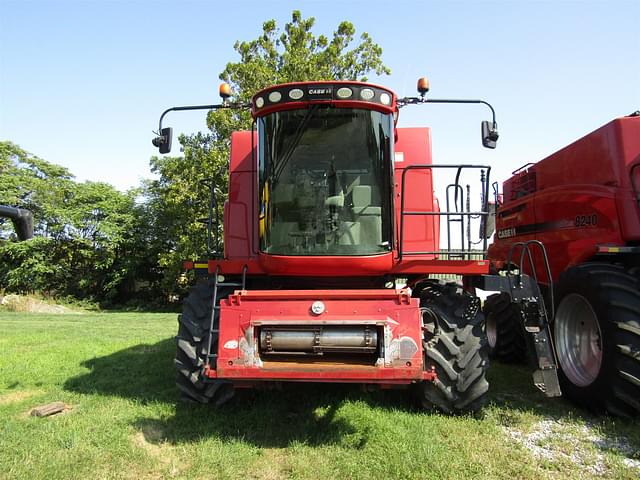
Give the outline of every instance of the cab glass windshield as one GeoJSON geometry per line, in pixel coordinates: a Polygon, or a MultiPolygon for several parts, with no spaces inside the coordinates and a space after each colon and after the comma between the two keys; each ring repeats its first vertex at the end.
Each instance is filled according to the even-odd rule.
{"type": "Polygon", "coordinates": [[[342,108],[314,105],[308,109],[277,112],[258,119],[259,148],[259,216],[260,250],[265,253],[279,255],[368,255],[389,252],[391,243],[391,161],[393,122],[391,115],[369,110],[342,108]]]}

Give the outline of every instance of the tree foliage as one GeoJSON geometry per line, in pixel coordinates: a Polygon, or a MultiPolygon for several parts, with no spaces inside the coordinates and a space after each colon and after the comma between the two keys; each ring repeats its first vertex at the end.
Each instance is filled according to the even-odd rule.
{"type": "MultiPolygon", "coordinates": [[[[9,291],[24,292],[36,291],[63,296],[70,296],[104,302],[122,301],[135,286],[137,277],[145,277],[141,266],[146,260],[147,250],[139,227],[146,212],[135,201],[137,191],[122,193],[106,183],[96,182],[76,182],[68,170],[32,155],[11,142],[0,142],[0,203],[30,210],[34,214],[36,239],[21,243],[4,241],[0,245],[0,287],[9,291]]],[[[0,218],[0,236],[7,238],[12,227],[10,222],[0,218]]]]}
{"type": "MultiPolygon", "coordinates": [[[[157,175],[157,179],[145,183],[145,195],[150,218],[159,242],[156,248],[158,252],[158,262],[164,273],[162,286],[167,295],[172,296],[185,292],[188,285],[184,280],[182,272],[182,260],[205,258],[209,254],[207,246],[207,225],[211,195],[211,186],[216,185],[217,216],[222,219],[224,201],[227,191],[228,167],[228,150],[216,144],[211,135],[198,134],[181,138],[185,157],[152,157],[151,162],[151,171],[157,175]]],[[[211,245],[211,249],[221,251],[222,245],[211,245]]],[[[221,224],[218,235],[221,236],[221,224]]]]}
{"type": "MultiPolygon", "coordinates": [[[[20,207],[30,210],[36,219],[35,230],[37,234],[51,236],[61,233],[64,211],[56,207],[62,205],[69,196],[69,189],[73,182],[71,173],[63,167],[48,162],[30,154],[11,142],[0,142],[0,204],[20,207]]],[[[5,235],[12,222],[0,218],[0,235],[5,235]]]]}
{"type": "MultiPolygon", "coordinates": [[[[373,42],[370,36],[365,32],[360,35],[359,43],[354,45],[356,30],[353,24],[347,21],[341,22],[330,39],[324,35],[315,36],[312,31],[315,24],[315,17],[304,19],[299,11],[294,10],[291,22],[286,23],[282,31],[278,29],[275,20],[269,20],[263,23],[261,36],[251,41],[237,41],[234,45],[234,49],[240,57],[239,61],[228,63],[219,78],[230,85],[234,94],[234,101],[247,103],[257,91],[275,84],[301,81],[326,80],[354,80],[367,81],[367,75],[373,72],[379,75],[391,73],[389,69],[382,63],[382,48],[373,42]]],[[[251,118],[248,111],[219,110],[208,113],[207,124],[215,139],[228,141],[233,131],[251,128],[251,118]]]]}

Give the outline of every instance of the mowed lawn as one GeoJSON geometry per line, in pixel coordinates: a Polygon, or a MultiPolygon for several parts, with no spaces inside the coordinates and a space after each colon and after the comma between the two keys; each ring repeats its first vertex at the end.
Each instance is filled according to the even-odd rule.
{"type": "Polygon", "coordinates": [[[489,406],[478,416],[451,417],[417,411],[404,391],[365,392],[355,385],[290,385],[281,390],[243,391],[229,404],[220,409],[177,402],[173,365],[176,315],[127,313],[60,315],[0,313],[0,479],[200,478],[205,479],[360,479],[483,479],[597,478],[634,479],[640,478],[640,422],[594,417],[562,400],[546,399],[531,386],[527,368],[492,365],[490,378],[492,387],[489,406]],[[53,401],[63,401],[71,408],[63,413],[47,418],[30,417],[31,408],[53,401]]]}

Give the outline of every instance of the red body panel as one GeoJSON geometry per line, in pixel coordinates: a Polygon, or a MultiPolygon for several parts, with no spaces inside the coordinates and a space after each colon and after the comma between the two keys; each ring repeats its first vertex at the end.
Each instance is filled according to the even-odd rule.
{"type": "Polygon", "coordinates": [[[377,276],[390,271],[393,265],[393,257],[391,253],[377,255],[363,256],[283,256],[260,254],[258,258],[261,266],[264,271],[274,275],[311,276],[321,276],[325,277],[340,276],[377,276]]]}
{"type": "MultiPolygon", "coordinates": [[[[404,170],[411,165],[432,165],[431,136],[430,128],[399,128],[397,132],[395,151],[394,173],[395,179],[395,194],[394,198],[396,222],[396,233],[400,231],[400,212],[402,201],[401,184],[404,170]]],[[[433,172],[429,169],[420,169],[416,170],[408,170],[405,176],[404,211],[427,212],[439,212],[439,207],[435,197],[433,186],[433,172]]],[[[439,226],[439,217],[434,215],[416,216],[408,216],[404,217],[403,234],[403,251],[434,251],[438,249],[440,235],[439,226]]],[[[424,258],[435,259],[436,255],[428,255],[424,258]]],[[[396,237],[399,242],[399,233],[396,237]]]]}
{"type": "Polygon", "coordinates": [[[321,381],[346,382],[365,382],[388,384],[406,384],[425,378],[423,370],[421,316],[417,299],[411,298],[408,291],[384,290],[284,290],[280,291],[237,291],[221,303],[219,347],[217,369],[213,375],[222,378],[247,381],[256,380],[321,381]],[[324,361],[322,357],[288,360],[270,359],[260,353],[258,345],[258,334],[260,327],[271,324],[282,326],[318,325],[333,326],[369,325],[383,333],[384,355],[375,363],[324,361]],[[326,308],[322,314],[316,315],[311,312],[311,304],[321,300],[326,308]]]}
{"type": "MultiPolygon", "coordinates": [[[[497,212],[495,241],[489,249],[489,257],[500,266],[506,260],[511,243],[535,239],[543,242],[547,250],[554,279],[566,268],[591,258],[596,252],[597,245],[624,245],[640,240],[640,211],[632,183],[632,175],[637,177],[640,163],[640,117],[626,117],[615,120],[512,177],[504,183],[504,203],[497,212]]],[[[541,272],[542,262],[538,255],[536,269],[541,272]]]]}
{"type": "Polygon", "coordinates": [[[256,146],[255,137],[253,143],[251,132],[247,131],[232,132],[228,199],[225,204],[224,215],[224,237],[225,259],[232,260],[247,260],[255,257],[257,238],[257,187],[255,157],[252,153],[252,145],[256,146]]]}

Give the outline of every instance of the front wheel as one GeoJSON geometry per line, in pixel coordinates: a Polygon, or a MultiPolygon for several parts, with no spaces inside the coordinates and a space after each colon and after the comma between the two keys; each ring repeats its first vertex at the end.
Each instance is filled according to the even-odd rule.
{"type": "Polygon", "coordinates": [[[424,333],[423,345],[426,370],[434,369],[437,375],[436,381],[424,381],[419,384],[417,390],[418,399],[422,407],[428,410],[437,410],[447,413],[461,413],[478,411],[484,404],[489,385],[486,379],[486,373],[488,366],[488,346],[479,299],[464,291],[455,283],[444,284],[435,282],[426,284],[420,293],[420,303],[423,317],[424,333]]]}
{"type": "MultiPolygon", "coordinates": [[[[232,398],[234,393],[232,384],[223,380],[205,378],[204,371],[210,342],[212,353],[216,354],[218,347],[219,310],[213,308],[213,295],[214,291],[213,282],[195,284],[184,303],[183,312],[179,317],[179,330],[176,338],[177,348],[175,361],[176,369],[176,384],[181,393],[184,400],[200,403],[211,403],[218,406],[232,398]],[[213,334],[210,340],[210,324],[213,319],[213,334]]],[[[218,288],[216,305],[219,305],[221,299],[226,298],[231,292],[230,288],[218,288]]],[[[215,368],[215,356],[210,361],[210,365],[215,368]]]]}
{"type": "Polygon", "coordinates": [[[596,263],[586,263],[571,268],[561,274],[556,297],[558,301],[554,322],[554,336],[559,365],[561,387],[565,396],[578,404],[596,411],[604,411],[618,416],[631,417],[640,414],[640,283],[621,266],[596,263]]]}

